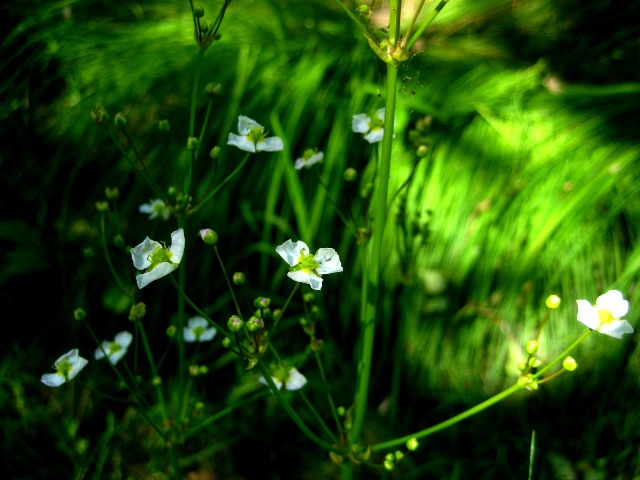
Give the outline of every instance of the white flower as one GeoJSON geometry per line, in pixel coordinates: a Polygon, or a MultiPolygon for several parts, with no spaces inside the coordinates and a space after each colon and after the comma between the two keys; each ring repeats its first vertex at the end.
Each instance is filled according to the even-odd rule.
{"type": "Polygon", "coordinates": [[[217,332],[216,327],[209,327],[209,323],[202,317],[197,316],[189,319],[188,326],[184,328],[183,338],[185,342],[203,342],[212,340],[217,332]]]}
{"type": "Polygon", "coordinates": [[[587,300],[577,300],[578,309],[577,320],[584,324],[591,329],[597,330],[601,333],[620,339],[626,333],[633,333],[635,329],[625,320],[619,319],[629,311],[629,305],[628,301],[624,300],[621,292],[615,290],[611,290],[606,293],[598,297],[594,307],[587,300]]]}
{"type": "Polygon", "coordinates": [[[352,131],[359,133],[365,133],[364,138],[370,143],[374,143],[382,141],[384,133],[385,108],[381,108],[376,111],[372,118],[371,118],[365,114],[357,114],[353,116],[352,123],[352,131]]]}
{"type": "Polygon", "coordinates": [[[87,365],[88,361],[85,359],[79,356],[79,349],[73,349],[68,352],[56,360],[53,367],[56,371],[56,373],[46,374],[42,375],[41,380],[45,385],[52,387],[57,387],[72,379],[87,365]]]}
{"type": "Polygon", "coordinates": [[[248,117],[243,116],[239,116],[238,129],[240,135],[229,133],[227,145],[233,145],[242,150],[247,152],[266,151],[270,152],[283,150],[283,141],[278,137],[273,137],[265,138],[264,127],[248,117]]]}
{"type": "Polygon", "coordinates": [[[113,342],[105,341],[102,343],[102,347],[95,350],[94,357],[97,360],[105,358],[105,352],[108,359],[114,366],[126,353],[128,348],[131,343],[133,338],[132,334],[124,330],[116,335],[113,342]]]}
{"type": "Polygon", "coordinates": [[[309,284],[313,290],[320,290],[323,282],[321,275],[339,272],[343,271],[338,254],[333,248],[320,248],[315,255],[309,253],[309,247],[302,241],[293,242],[288,240],[276,248],[276,252],[291,266],[290,270],[287,274],[288,277],[295,281],[309,284]]]}
{"type": "Polygon", "coordinates": [[[297,171],[303,168],[309,168],[314,164],[322,162],[324,156],[323,152],[317,152],[317,150],[312,149],[308,149],[303,152],[303,157],[299,158],[295,161],[294,167],[297,171]]]}
{"type": "Polygon", "coordinates": [[[167,275],[177,268],[183,256],[185,245],[184,229],[178,229],[171,234],[172,243],[170,248],[163,247],[160,243],[150,239],[148,237],[140,244],[131,250],[132,259],[135,267],[140,270],[145,270],[146,272],[136,276],[137,286],[141,289],[153,281],[163,277],[167,275]]]}
{"type": "MultiPolygon", "coordinates": [[[[296,369],[292,367],[288,370],[280,369],[272,375],[272,379],[280,391],[284,383],[285,390],[297,390],[303,387],[307,383],[307,379],[296,369]]],[[[265,385],[268,385],[266,379],[261,375],[258,380],[265,385]]]]}
{"type": "Polygon", "coordinates": [[[160,199],[154,199],[147,203],[140,205],[139,212],[146,214],[149,214],[149,220],[156,219],[154,218],[160,217],[165,221],[169,219],[171,213],[169,209],[164,202],[160,199]]]}

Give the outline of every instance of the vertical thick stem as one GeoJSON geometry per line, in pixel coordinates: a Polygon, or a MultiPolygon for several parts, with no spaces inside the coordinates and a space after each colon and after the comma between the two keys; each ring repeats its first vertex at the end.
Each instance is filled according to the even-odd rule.
{"type": "Polygon", "coordinates": [[[355,402],[355,414],[349,440],[351,444],[358,443],[361,434],[366,413],[375,331],[375,326],[378,315],[378,302],[381,272],[383,239],[386,222],[388,190],[395,111],[397,83],[397,65],[391,61],[387,66],[387,81],[385,115],[384,134],[382,146],[382,154],[379,161],[377,195],[369,275],[366,298],[363,298],[364,306],[364,314],[361,320],[362,336],[355,402]]]}

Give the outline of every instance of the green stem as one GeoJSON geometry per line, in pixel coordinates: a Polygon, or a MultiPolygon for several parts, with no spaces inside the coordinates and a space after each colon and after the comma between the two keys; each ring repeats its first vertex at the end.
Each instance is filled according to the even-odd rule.
{"type": "Polygon", "coordinates": [[[394,49],[397,45],[400,29],[401,9],[402,4],[402,0],[390,0],[389,11],[390,15],[389,32],[389,43],[394,49]]]}
{"type": "Polygon", "coordinates": [[[213,246],[215,254],[220,266],[222,271],[232,298],[234,304],[238,315],[242,320],[243,318],[242,313],[236,297],[228,275],[216,245],[213,246]]]}
{"type": "Polygon", "coordinates": [[[133,306],[133,297],[130,292],[125,286],[121,280],[114,267],[111,260],[108,250],[106,239],[105,218],[105,214],[102,212],[100,221],[101,237],[101,243],[106,262],[110,271],[112,276],[116,282],[119,288],[130,300],[133,306]]]}
{"type": "MultiPolygon", "coordinates": [[[[185,296],[178,294],[178,303],[177,308],[178,317],[176,337],[178,349],[178,356],[179,360],[178,373],[179,398],[177,411],[179,416],[177,425],[181,424],[183,419],[181,415],[182,409],[182,404],[185,400],[184,395],[186,391],[186,374],[188,367],[186,360],[185,346],[184,341],[185,309],[185,296]]],[[[186,251],[183,255],[178,273],[178,280],[179,290],[184,292],[186,288],[186,251]]],[[[186,220],[184,216],[180,216],[178,219],[179,228],[185,229],[186,220]]]]}
{"type": "MultiPolygon", "coordinates": [[[[135,324],[139,335],[142,340],[144,349],[153,374],[154,378],[158,376],[158,372],[151,348],[143,326],[138,320],[135,324]]],[[[161,385],[155,385],[156,392],[165,421],[168,421],[168,412],[161,385]]]]}
{"type": "Polygon", "coordinates": [[[532,376],[532,380],[538,379],[541,375],[547,371],[552,367],[558,363],[564,361],[564,360],[568,354],[572,350],[588,336],[594,331],[592,330],[588,330],[583,334],[573,343],[550,363],[532,376]]]}
{"type": "Polygon", "coordinates": [[[299,287],[300,284],[297,281],[294,287],[294,288],[282,307],[280,314],[276,319],[273,326],[269,331],[269,333],[272,333],[275,329],[280,319],[283,318],[286,309],[290,303],[295,293],[299,287]]]}
{"type": "Polygon", "coordinates": [[[331,394],[328,381],[327,381],[323,365],[321,360],[319,351],[313,350],[316,360],[317,365],[320,373],[324,388],[333,418],[340,436],[340,437],[344,437],[344,431],[331,394]]]}
{"type": "Polygon", "coordinates": [[[380,286],[383,240],[387,214],[387,202],[395,112],[397,84],[397,66],[395,62],[388,62],[387,67],[387,84],[385,114],[384,135],[382,145],[382,153],[378,170],[378,184],[370,266],[369,278],[366,295],[363,299],[366,303],[361,321],[362,335],[355,402],[355,412],[353,424],[350,434],[350,444],[358,443],[363,428],[366,412],[371,371],[375,330],[375,325],[378,315],[378,301],[380,286]]]}
{"type": "Polygon", "coordinates": [[[307,405],[307,406],[324,432],[334,443],[338,441],[337,437],[335,435],[329,428],[326,423],[317,411],[311,402],[302,390],[299,393],[307,405]]]}
{"type": "Polygon", "coordinates": [[[421,12],[425,2],[425,0],[420,0],[420,3],[415,10],[411,22],[404,35],[404,39],[410,38],[414,27],[418,17],[420,13],[421,12]]]}
{"type": "Polygon", "coordinates": [[[405,50],[409,51],[415,43],[422,35],[426,29],[436,17],[449,1],[450,0],[441,0],[439,4],[435,8],[427,17],[410,39],[406,45],[405,50]]]}

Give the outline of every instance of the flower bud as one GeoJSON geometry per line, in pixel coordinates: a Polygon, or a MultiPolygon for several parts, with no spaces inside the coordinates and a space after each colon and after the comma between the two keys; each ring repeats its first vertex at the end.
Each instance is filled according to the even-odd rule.
{"type": "Polygon", "coordinates": [[[536,352],[538,348],[538,344],[537,340],[531,340],[526,343],[525,349],[527,353],[532,354],[536,353],[536,352]]]}
{"type": "Polygon", "coordinates": [[[577,369],[578,365],[574,358],[570,356],[567,356],[563,361],[563,366],[565,370],[569,371],[573,371],[577,369]]]}
{"type": "Polygon", "coordinates": [[[427,156],[428,152],[428,146],[426,145],[420,145],[416,150],[416,155],[421,158],[423,158],[427,156]]]}
{"type": "Polygon", "coordinates": [[[282,314],[282,310],[280,309],[276,309],[272,311],[272,316],[275,321],[279,320],[282,314]]]}
{"type": "Polygon", "coordinates": [[[115,200],[119,198],[119,189],[116,187],[112,188],[106,187],[105,190],[105,195],[108,200],[115,200]]]}
{"type": "Polygon", "coordinates": [[[160,386],[162,383],[162,378],[159,376],[155,376],[152,380],[152,385],[155,386],[160,386]]]}
{"type": "Polygon", "coordinates": [[[211,229],[206,228],[208,229],[201,229],[199,233],[201,237],[204,242],[210,245],[214,245],[216,244],[218,240],[218,236],[216,232],[211,229]]]}
{"type": "Polygon", "coordinates": [[[90,247],[85,247],[82,252],[84,258],[89,259],[94,258],[95,256],[95,251],[90,247]]]}
{"type": "Polygon", "coordinates": [[[198,371],[199,375],[204,375],[208,374],[209,370],[207,366],[205,365],[201,365],[200,367],[199,365],[198,371]]]}
{"type": "Polygon", "coordinates": [[[160,120],[158,124],[158,130],[162,132],[169,132],[170,130],[170,124],[169,120],[165,119],[164,120],[160,120]]]}
{"type": "Polygon", "coordinates": [[[357,9],[359,13],[365,16],[369,16],[371,14],[369,6],[365,4],[361,4],[363,5],[359,5],[358,9],[357,9]]]}
{"type": "Polygon", "coordinates": [[[211,159],[215,159],[214,160],[218,158],[220,150],[220,146],[216,146],[211,149],[210,154],[209,154],[211,159]]]}
{"type": "Polygon", "coordinates": [[[306,334],[310,336],[314,335],[315,331],[315,322],[304,317],[300,318],[300,323],[304,330],[306,334]]]}
{"type": "Polygon", "coordinates": [[[322,339],[312,338],[310,342],[310,347],[312,351],[319,351],[323,349],[324,343],[322,339]]]}
{"type": "Polygon", "coordinates": [[[189,374],[194,377],[198,375],[199,371],[199,367],[196,365],[189,365],[189,374]]]}
{"type": "Polygon", "coordinates": [[[527,366],[524,362],[519,362],[517,365],[517,369],[522,372],[526,370],[527,366]]]}
{"type": "Polygon", "coordinates": [[[343,177],[345,181],[350,182],[354,181],[356,180],[358,175],[357,171],[353,168],[347,168],[344,172],[343,177]]]}
{"type": "Polygon", "coordinates": [[[198,138],[196,137],[189,137],[187,141],[187,149],[191,151],[193,151],[197,150],[198,146],[198,138]]]}
{"type": "Polygon", "coordinates": [[[105,213],[109,211],[109,203],[106,201],[97,201],[95,204],[96,210],[101,213],[105,213]]]}
{"type": "Polygon", "coordinates": [[[116,126],[122,128],[126,126],[127,122],[126,117],[121,113],[123,112],[119,112],[115,115],[114,120],[114,122],[116,126]]]}
{"type": "Polygon", "coordinates": [[[260,309],[264,309],[269,307],[271,301],[269,298],[263,297],[259,297],[254,300],[254,307],[260,309]]]}
{"type": "Polygon", "coordinates": [[[409,451],[415,451],[419,447],[419,443],[417,439],[415,437],[410,439],[406,442],[406,446],[409,451]]]}
{"type": "Polygon", "coordinates": [[[244,324],[244,323],[240,318],[239,316],[234,315],[229,318],[227,325],[229,329],[230,330],[234,332],[238,332],[243,328],[244,324]]]}
{"type": "Polygon", "coordinates": [[[403,452],[399,450],[398,450],[394,452],[394,456],[396,460],[397,461],[401,460],[404,456],[403,452]]]}
{"type": "Polygon", "coordinates": [[[174,325],[170,325],[166,330],[166,334],[171,338],[175,338],[175,337],[177,333],[177,327],[174,325]]]}
{"type": "Polygon", "coordinates": [[[93,111],[92,111],[91,115],[95,122],[99,125],[103,125],[109,118],[109,116],[101,104],[97,104],[93,111]]]}
{"type": "Polygon", "coordinates": [[[221,93],[222,87],[223,86],[219,83],[208,83],[205,88],[205,92],[208,96],[212,97],[217,95],[221,93]]]}
{"type": "Polygon", "coordinates": [[[371,182],[367,182],[362,188],[360,192],[360,196],[363,198],[367,198],[370,196],[373,189],[373,183],[371,182]]]}
{"type": "Polygon", "coordinates": [[[253,333],[257,332],[263,328],[264,328],[264,321],[256,316],[253,316],[247,321],[246,326],[247,324],[247,329],[252,333],[253,333]]]}
{"type": "Polygon", "coordinates": [[[196,411],[200,411],[204,409],[204,403],[199,401],[195,403],[194,408],[196,411]]]}
{"type": "Polygon", "coordinates": [[[556,295],[550,295],[546,300],[546,306],[550,309],[556,309],[560,306],[561,301],[560,297],[556,295]]]}
{"type": "Polygon", "coordinates": [[[86,317],[86,313],[82,308],[78,308],[74,310],[73,315],[75,320],[78,321],[83,321],[86,317]]]}
{"type": "Polygon", "coordinates": [[[531,357],[528,363],[530,367],[536,368],[540,366],[542,363],[543,362],[539,359],[535,357],[531,357]]]}
{"type": "Polygon", "coordinates": [[[144,303],[140,302],[139,303],[131,307],[129,314],[129,319],[130,321],[134,321],[141,320],[146,314],[146,306],[144,303]]]}
{"type": "Polygon", "coordinates": [[[122,235],[120,234],[118,234],[114,236],[113,241],[114,246],[116,246],[117,248],[121,248],[124,247],[125,243],[125,241],[122,235]]]}
{"type": "Polygon", "coordinates": [[[315,297],[313,293],[312,292],[308,292],[303,295],[303,299],[306,303],[310,303],[314,301],[315,297]]]}
{"type": "Polygon", "coordinates": [[[227,349],[232,347],[233,343],[232,339],[226,337],[222,340],[222,344],[224,348],[228,348],[227,349]]]}
{"type": "Polygon", "coordinates": [[[239,286],[244,284],[245,282],[245,277],[244,273],[240,272],[235,272],[233,275],[232,279],[234,284],[239,286]]]}
{"type": "Polygon", "coordinates": [[[194,8],[193,14],[195,18],[202,18],[204,15],[204,8],[200,5],[195,5],[194,8]]]}

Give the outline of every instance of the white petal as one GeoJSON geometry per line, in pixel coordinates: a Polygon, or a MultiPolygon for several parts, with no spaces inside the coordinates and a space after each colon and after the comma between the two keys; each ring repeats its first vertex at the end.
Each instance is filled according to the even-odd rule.
{"type": "Polygon", "coordinates": [[[600,320],[598,314],[597,309],[591,305],[588,301],[584,300],[577,300],[578,309],[577,320],[592,329],[597,329],[600,324],[600,320]]]}
{"type": "Polygon", "coordinates": [[[369,131],[370,127],[369,128],[370,119],[367,115],[363,113],[364,114],[359,114],[353,115],[352,124],[352,131],[359,133],[365,133],[369,131]]]}
{"type": "Polygon", "coordinates": [[[299,271],[289,272],[287,274],[288,277],[297,282],[311,284],[311,277],[319,278],[308,270],[297,270],[299,271]]]}
{"type": "Polygon", "coordinates": [[[366,135],[363,137],[370,143],[375,143],[379,142],[383,140],[384,133],[384,129],[382,128],[377,128],[375,129],[374,129],[366,135]]]}
{"type": "Polygon", "coordinates": [[[66,381],[65,377],[58,373],[53,373],[49,374],[45,374],[41,376],[41,382],[50,387],[57,387],[65,383],[66,381]]]}
{"type": "Polygon", "coordinates": [[[322,162],[324,156],[323,152],[318,152],[307,159],[304,159],[304,157],[297,159],[294,165],[295,170],[299,170],[304,167],[308,168],[317,163],[322,162]]]}
{"type": "Polygon", "coordinates": [[[188,326],[190,329],[194,329],[197,327],[208,327],[208,322],[203,318],[199,316],[194,316],[196,317],[191,317],[188,321],[188,326]]]}
{"type": "Polygon", "coordinates": [[[256,151],[265,151],[269,152],[280,151],[284,148],[282,139],[278,137],[269,137],[257,142],[256,147],[256,151]]]}
{"type": "Polygon", "coordinates": [[[634,332],[633,327],[625,320],[615,320],[608,324],[604,324],[600,327],[599,331],[604,334],[615,338],[622,339],[623,334],[628,333],[630,334],[634,332]]]}
{"type": "Polygon", "coordinates": [[[138,288],[142,289],[150,283],[154,281],[167,275],[177,268],[175,265],[167,262],[163,262],[150,271],[136,276],[138,288]]]}
{"type": "Polygon", "coordinates": [[[200,335],[199,340],[201,342],[210,341],[214,338],[217,333],[217,329],[214,327],[212,327],[207,329],[200,335]]]}
{"type": "Polygon", "coordinates": [[[309,276],[309,280],[308,282],[313,290],[321,290],[323,281],[324,280],[313,273],[312,272],[309,276]]]}
{"type": "Polygon", "coordinates": [[[629,305],[628,301],[624,300],[621,292],[615,290],[611,290],[606,293],[598,297],[596,304],[598,308],[603,308],[610,311],[614,318],[620,318],[628,313],[629,305]]]}
{"type": "Polygon", "coordinates": [[[235,146],[241,150],[254,153],[256,151],[254,142],[248,140],[247,136],[239,136],[229,132],[229,134],[227,145],[231,145],[235,146]]]}
{"type": "Polygon", "coordinates": [[[309,249],[307,245],[301,241],[293,242],[289,239],[281,245],[276,248],[276,252],[291,266],[294,266],[298,264],[298,260],[301,255],[301,251],[304,249],[307,254],[309,253],[309,249]]]}
{"type": "Polygon", "coordinates": [[[94,354],[94,358],[95,360],[99,360],[105,357],[105,353],[103,353],[103,349],[108,354],[109,350],[110,342],[106,341],[104,341],[101,346],[102,348],[99,347],[95,350],[94,354]]]}
{"type": "Polygon", "coordinates": [[[109,356],[109,360],[111,364],[116,365],[123,357],[127,352],[127,348],[121,348],[116,352],[110,355],[109,356]]]}
{"type": "Polygon", "coordinates": [[[244,116],[239,116],[238,131],[241,135],[245,135],[249,134],[250,130],[257,128],[263,129],[263,127],[251,118],[244,116]]]}
{"type": "Polygon", "coordinates": [[[197,341],[197,338],[192,328],[186,327],[185,326],[183,333],[183,341],[186,342],[192,343],[197,341]]]}
{"type": "Polygon", "coordinates": [[[319,262],[320,266],[315,270],[320,274],[327,274],[339,272],[342,272],[343,270],[338,254],[333,248],[320,248],[314,257],[315,261],[319,262]]]}
{"type": "Polygon", "coordinates": [[[296,160],[294,166],[295,169],[298,170],[302,169],[306,164],[305,160],[302,158],[300,158],[296,160]]]}
{"type": "Polygon", "coordinates": [[[119,333],[115,336],[114,341],[123,348],[125,349],[129,347],[132,341],[133,337],[133,336],[130,332],[124,331],[119,333]]]}
{"type": "MultiPolygon", "coordinates": [[[[282,382],[274,377],[272,377],[272,379],[276,386],[280,389],[282,388],[282,382]]],[[[260,376],[258,380],[261,383],[267,386],[268,386],[268,384],[266,380],[263,376],[260,376]]]]}
{"type": "Polygon", "coordinates": [[[178,229],[171,234],[172,243],[169,250],[172,254],[171,261],[172,263],[179,264],[182,259],[185,247],[185,238],[183,229],[178,229]]]}
{"type": "Polygon", "coordinates": [[[142,243],[131,249],[131,253],[134,266],[139,270],[143,270],[150,266],[151,264],[148,257],[156,248],[162,248],[161,244],[147,237],[142,243]]]}
{"type": "Polygon", "coordinates": [[[295,368],[291,368],[288,374],[285,384],[285,389],[290,390],[296,390],[301,388],[307,383],[307,379],[295,368]]]}
{"type": "Polygon", "coordinates": [[[382,121],[383,123],[385,119],[385,107],[378,109],[374,115],[376,117],[382,121]]]}
{"type": "Polygon", "coordinates": [[[79,356],[76,360],[71,362],[72,368],[68,373],[68,377],[70,381],[72,379],[88,364],[88,360],[85,359],[79,356]]]}
{"type": "Polygon", "coordinates": [[[146,204],[143,204],[139,206],[139,212],[142,213],[146,214],[150,214],[152,215],[152,219],[156,214],[153,209],[153,205],[150,203],[146,204]]]}

